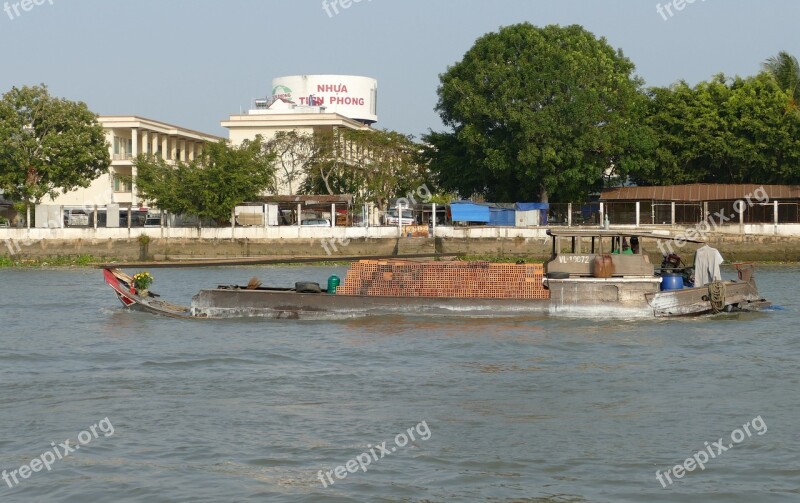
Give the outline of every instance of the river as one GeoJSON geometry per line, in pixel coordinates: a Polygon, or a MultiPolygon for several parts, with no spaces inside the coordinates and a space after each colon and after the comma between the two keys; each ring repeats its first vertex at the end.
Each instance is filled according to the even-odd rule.
{"type": "MultiPolygon", "coordinates": [[[[174,320],[123,310],[97,269],[0,270],[0,467],[8,481],[0,480],[0,502],[217,502],[250,501],[323,502],[397,501],[454,502],[800,502],[800,364],[798,267],[764,267],[757,269],[760,291],[781,308],[765,312],[670,320],[570,319],[555,318],[385,317],[321,321],[271,320],[174,320]]],[[[154,270],[154,290],[172,301],[187,302],[200,287],[245,282],[253,275],[270,285],[290,285],[296,280],[324,281],[332,273],[345,274],[340,266],[154,270]]]]}

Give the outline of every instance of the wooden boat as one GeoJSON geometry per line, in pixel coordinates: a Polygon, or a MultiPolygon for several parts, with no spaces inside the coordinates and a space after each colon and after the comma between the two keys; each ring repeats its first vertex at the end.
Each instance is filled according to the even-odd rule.
{"type": "Polygon", "coordinates": [[[715,281],[707,285],[683,287],[683,279],[689,280],[692,274],[692,267],[681,267],[682,262],[678,256],[670,253],[657,272],[644,248],[646,242],[657,242],[659,250],[671,250],[673,242],[681,246],[686,243],[705,244],[700,240],[673,237],[665,234],[604,230],[564,230],[547,231],[553,238],[553,250],[551,259],[546,265],[548,273],[547,283],[551,294],[552,310],[580,311],[583,306],[620,306],[658,317],[680,316],[763,309],[771,304],[759,294],[755,279],[755,273],[753,264],[735,264],[738,278],[728,281],[715,281]],[[625,252],[624,244],[638,242],[638,249],[625,252]],[[675,276],[682,280],[666,289],[665,282],[675,276]],[[604,259],[604,267],[598,267],[600,257],[604,259]],[[676,257],[677,261],[670,263],[668,257],[676,257]]]}
{"type": "Polygon", "coordinates": [[[147,297],[139,295],[133,286],[133,278],[118,269],[104,268],[104,280],[115,292],[118,298],[124,307],[134,310],[148,312],[152,314],[157,314],[175,318],[195,318],[188,306],[183,306],[160,300],[154,293],[148,293],[147,297]]]}
{"type": "Polygon", "coordinates": [[[143,296],[135,291],[132,278],[118,269],[106,266],[103,277],[125,307],[176,318],[220,318],[253,316],[273,318],[320,318],[402,313],[435,315],[462,314],[492,316],[531,314],[665,317],[759,309],[770,305],[759,293],[752,264],[736,264],[738,278],[728,281],[715,281],[708,285],[684,288],[676,276],[683,274],[688,279],[691,271],[668,263],[657,272],[641,244],[646,240],[674,240],[668,235],[592,229],[588,230],[561,229],[547,231],[552,239],[552,257],[543,264],[493,264],[486,262],[461,262],[385,260],[360,260],[353,263],[342,284],[330,292],[316,284],[297,283],[294,289],[255,286],[223,286],[201,290],[187,307],[163,301],[153,293],[143,296]],[[635,250],[621,250],[627,242],[638,243],[635,250]]]}

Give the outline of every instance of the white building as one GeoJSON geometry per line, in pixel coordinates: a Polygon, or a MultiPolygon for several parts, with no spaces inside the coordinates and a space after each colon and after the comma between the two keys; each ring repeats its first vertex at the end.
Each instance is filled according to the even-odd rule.
{"type": "Polygon", "coordinates": [[[140,153],[160,155],[168,161],[191,161],[202,152],[203,146],[206,142],[219,142],[224,138],[153,120],[135,116],[99,116],[98,121],[104,129],[112,161],[109,172],[94,180],[89,187],[68,192],[53,199],[46,199],[42,204],[69,207],[92,208],[96,206],[102,208],[112,205],[137,208],[143,203],[137,193],[135,185],[136,169],[132,164],[135,159],[140,153]],[[133,179],[133,183],[126,182],[125,178],[133,179]]]}
{"type": "MultiPolygon", "coordinates": [[[[272,93],[268,98],[254,100],[252,108],[246,114],[234,115],[220,124],[229,130],[229,142],[237,146],[260,135],[268,142],[279,131],[293,131],[310,134],[315,132],[343,128],[358,130],[369,130],[371,124],[377,121],[377,80],[368,77],[337,75],[306,75],[274,78],[272,82],[272,93]]],[[[98,121],[104,128],[112,162],[109,172],[92,181],[89,187],[77,189],[52,199],[46,198],[41,205],[52,208],[46,219],[49,223],[63,210],[98,208],[141,209],[147,202],[140,199],[135,186],[136,172],[133,162],[140,153],[160,155],[169,162],[192,160],[201,153],[205,143],[225,140],[220,137],[137,116],[99,116],[98,121]]],[[[288,184],[279,184],[278,194],[290,195],[288,184]]]]}
{"type": "MultiPolygon", "coordinates": [[[[230,144],[239,145],[245,140],[253,140],[259,134],[267,142],[279,131],[295,131],[301,135],[340,128],[359,130],[369,130],[371,124],[377,121],[377,80],[368,77],[337,75],[304,75],[274,78],[272,82],[272,94],[267,98],[254,100],[252,108],[245,114],[233,115],[226,121],[222,121],[221,125],[229,130],[230,144]]],[[[292,195],[288,184],[279,177],[278,195],[292,195]]]]}

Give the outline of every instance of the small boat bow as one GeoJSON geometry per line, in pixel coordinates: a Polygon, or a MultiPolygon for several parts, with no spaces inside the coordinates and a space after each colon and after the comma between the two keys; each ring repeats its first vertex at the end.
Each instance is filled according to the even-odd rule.
{"type": "Polygon", "coordinates": [[[139,295],[133,284],[133,278],[120,270],[106,267],[103,271],[105,283],[113,289],[123,306],[135,310],[176,318],[196,318],[199,316],[194,316],[190,307],[171,303],[158,299],[157,295],[149,291],[146,297],[139,295]]]}

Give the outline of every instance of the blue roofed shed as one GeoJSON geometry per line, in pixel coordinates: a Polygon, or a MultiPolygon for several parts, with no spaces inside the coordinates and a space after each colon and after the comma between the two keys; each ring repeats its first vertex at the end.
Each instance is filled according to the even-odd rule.
{"type": "Polygon", "coordinates": [[[515,209],[509,205],[496,204],[492,203],[474,203],[470,201],[453,201],[450,207],[453,222],[462,222],[483,223],[492,226],[515,226],[515,209]]]}
{"type": "Polygon", "coordinates": [[[490,207],[487,205],[482,205],[466,201],[455,201],[451,203],[450,210],[451,208],[452,221],[457,222],[475,222],[490,223],[490,207]]]}
{"type": "Polygon", "coordinates": [[[547,203],[538,203],[518,202],[516,205],[516,216],[515,225],[519,227],[534,226],[540,226],[547,225],[548,218],[549,204],[547,203]]]}

